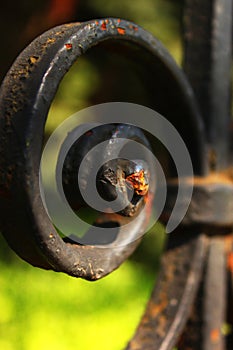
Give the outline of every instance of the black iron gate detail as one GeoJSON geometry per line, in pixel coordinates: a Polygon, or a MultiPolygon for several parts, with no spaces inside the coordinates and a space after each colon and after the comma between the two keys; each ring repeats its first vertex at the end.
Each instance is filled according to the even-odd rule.
{"type": "MultiPolygon", "coordinates": [[[[0,191],[1,230],[11,247],[24,259],[35,266],[64,272],[74,276],[94,280],[106,275],[119,266],[135,250],[139,240],[118,249],[101,249],[96,246],[83,246],[64,241],[57,233],[45,211],[39,192],[38,177],[43,138],[44,126],[49,109],[61,79],[79,56],[85,54],[94,47],[107,50],[116,44],[120,53],[136,61],[146,79],[148,106],[161,113],[174,124],[184,140],[191,156],[195,173],[193,197],[186,215],[177,229],[168,237],[166,248],[162,257],[160,274],[144,315],[135,335],[128,345],[127,350],[148,349],[168,350],[176,346],[180,349],[231,349],[233,344],[232,334],[226,337],[223,330],[225,324],[233,326],[233,238],[232,234],[233,218],[233,179],[230,104],[231,97],[230,82],[232,58],[232,0],[186,0],[184,6],[184,72],[180,69],[160,42],[137,25],[124,20],[111,18],[64,25],[51,29],[32,42],[19,56],[8,73],[2,85],[0,95],[0,166],[1,170],[0,191]]],[[[168,196],[161,220],[166,221],[172,210],[176,197],[178,182],[173,178],[168,187],[168,196]]]]}

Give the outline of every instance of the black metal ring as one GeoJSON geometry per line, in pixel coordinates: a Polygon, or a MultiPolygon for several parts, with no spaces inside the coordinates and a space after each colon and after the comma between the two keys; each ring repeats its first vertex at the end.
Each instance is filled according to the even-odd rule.
{"type": "Polygon", "coordinates": [[[33,265],[48,269],[65,272],[71,275],[92,280],[100,278],[119,266],[131,253],[139,242],[132,242],[129,246],[115,249],[101,248],[90,246],[83,246],[66,243],[60,238],[45,211],[39,192],[39,166],[41,154],[44,126],[49,109],[59,84],[62,78],[78,57],[96,45],[100,46],[104,43],[128,47],[127,51],[134,59],[140,59],[141,66],[145,69],[144,76],[149,85],[147,89],[151,107],[164,114],[177,128],[182,135],[187,135],[187,129],[191,128],[192,132],[185,140],[192,157],[195,173],[203,173],[202,149],[204,144],[202,124],[191,88],[182,72],[163,46],[150,34],[133,23],[118,19],[103,19],[90,21],[82,24],[78,23],[63,25],[50,30],[33,41],[19,56],[8,73],[2,85],[0,95],[0,159],[1,177],[0,182],[1,196],[0,201],[1,223],[1,230],[12,248],[24,259],[33,265]]]}

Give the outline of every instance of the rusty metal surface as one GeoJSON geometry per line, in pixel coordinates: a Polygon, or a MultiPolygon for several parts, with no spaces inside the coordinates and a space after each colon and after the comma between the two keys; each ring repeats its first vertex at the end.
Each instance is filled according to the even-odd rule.
{"type": "MultiPolygon", "coordinates": [[[[233,168],[230,168],[222,172],[213,172],[208,175],[209,176],[179,179],[182,183],[184,190],[184,201],[186,200],[185,189],[193,185],[193,191],[192,198],[187,211],[183,219],[182,224],[187,226],[194,225],[200,225],[224,227],[233,228],[233,168]]],[[[180,185],[177,180],[172,180],[168,182],[168,194],[162,215],[161,220],[167,222],[168,219],[176,201],[177,192],[180,185]]]]}
{"type": "MultiPolygon", "coordinates": [[[[180,350],[209,350],[220,349],[224,350],[232,348],[233,340],[232,328],[233,324],[232,314],[233,288],[233,271],[232,234],[228,234],[232,230],[231,226],[224,231],[224,227],[212,225],[208,229],[203,226],[202,231],[203,246],[200,251],[200,246],[194,248],[193,243],[188,243],[188,238],[184,234],[185,229],[181,230],[184,247],[177,236],[169,236],[168,249],[163,255],[160,275],[149,303],[135,336],[131,341],[127,349],[131,350],[148,349],[171,349],[175,346],[180,350]],[[185,283],[188,279],[188,270],[192,266],[195,270],[195,264],[200,262],[198,273],[195,277],[195,284],[186,295],[188,302],[183,310],[182,303],[184,299],[185,283]],[[175,275],[174,270],[178,271],[182,263],[188,269],[184,271],[180,270],[184,280],[175,275]],[[174,302],[174,314],[168,312],[175,299],[178,303],[174,302]],[[191,251],[187,250],[188,244],[192,245],[191,251]],[[200,258],[200,254],[204,246],[204,253],[200,258]],[[179,308],[183,311],[179,319],[179,308]],[[178,293],[183,291],[183,295],[178,293]]],[[[189,225],[185,230],[191,238],[195,229],[189,225]]],[[[195,239],[197,245],[198,237],[194,235],[195,239]]],[[[200,226],[196,231],[201,230],[200,226]]]]}
{"type": "MultiPolygon", "coordinates": [[[[103,44],[113,43],[121,48],[135,60],[135,47],[139,62],[146,70],[148,77],[148,95],[151,99],[150,104],[160,111],[166,112],[166,116],[171,119],[184,114],[195,132],[186,138],[190,152],[193,154],[194,166],[201,173],[203,162],[201,152],[203,142],[202,125],[191,89],[182,72],[159,42],[150,34],[132,23],[118,19],[105,19],[81,24],[77,23],[65,25],[55,28],[43,34],[28,46],[17,59],[5,79],[1,88],[0,97],[0,160],[1,176],[0,180],[1,190],[0,204],[1,218],[1,230],[12,248],[25,260],[36,266],[65,272],[73,276],[81,277],[92,280],[100,278],[119,266],[132,252],[140,241],[135,241],[129,245],[116,248],[111,247],[103,249],[91,245],[83,246],[66,242],[58,235],[45,210],[40,195],[38,178],[43,136],[43,131],[48,111],[61,79],[76,59],[94,46],[103,44]],[[159,88],[155,89],[154,81],[161,81],[159,88]],[[166,91],[166,99],[162,99],[161,91],[166,91]],[[148,64],[152,66],[148,76],[148,64]],[[175,115],[173,106],[177,106],[175,115]],[[167,98],[170,102],[168,111],[167,98]]],[[[187,125],[178,120],[177,128],[187,125]]],[[[140,223],[137,230],[143,228],[140,223]]]]}
{"type": "MultiPolygon", "coordinates": [[[[181,335],[180,336],[178,341],[176,345],[179,350],[201,349],[201,345],[203,342],[202,332],[203,322],[203,302],[204,286],[204,282],[203,277],[206,273],[206,264],[204,264],[203,272],[201,277],[201,281],[194,302],[192,306],[190,315],[181,335]]],[[[207,244],[207,251],[208,249],[208,242],[207,244]]],[[[205,262],[206,263],[207,258],[206,256],[205,262]]]]}
{"type": "Polygon", "coordinates": [[[226,344],[229,349],[233,348],[233,235],[231,235],[231,236],[226,242],[226,253],[227,273],[227,302],[228,300],[227,309],[227,324],[229,328],[229,331],[227,335],[226,344]]]}
{"type": "Polygon", "coordinates": [[[215,236],[206,236],[207,244],[207,250],[206,257],[199,287],[192,309],[189,319],[177,343],[178,350],[201,349],[232,349],[232,302],[230,282],[231,279],[229,271],[229,256],[231,255],[232,243],[232,234],[229,235],[215,236]]]}
{"type": "MultiPolygon", "coordinates": [[[[120,157],[107,161],[108,154],[114,154],[118,138],[122,139],[132,140],[144,145],[147,149],[151,150],[150,144],[142,130],[132,125],[126,124],[106,124],[91,129],[73,144],[66,157],[63,167],[63,188],[70,207],[75,210],[86,204],[77,185],[77,173],[79,170],[81,162],[88,152],[99,144],[105,141],[105,153],[101,154],[103,165],[98,171],[96,179],[96,186],[102,198],[104,198],[109,202],[116,199],[121,203],[123,209],[117,213],[127,217],[132,217],[139,213],[149,196],[153,196],[153,191],[155,179],[150,178],[151,159],[141,152],[144,162],[137,160],[131,161],[120,157]],[[128,205],[128,188],[134,191],[133,198],[128,205]]],[[[95,161],[94,156],[89,156],[89,167],[85,166],[85,184],[82,191],[86,192],[89,184],[86,180],[93,168],[99,169],[95,161]]],[[[92,240],[97,246],[98,237],[94,236],[92,240]]],[[[108,233],[109,239],[112,236],[108,233]]]]}
{"type": "Polygon", "coordinates": [[[170,234],[168,242],[168,246],[163,255],[161,265],[160,274],[144,315],[135,335],[128,345],[127,350],[149,350],[156,349],[165,350],[174,347],[191,311],[191,307],[199,284],[206,253],[206,242],[205,237],[197,232],[192,234],[178,230],[178,232],[170,234]]]}
{"type": "MultiPolygon", "coordinates": [[[[228,171],[229,164],[229,125],[230,121],[229,102],[230,98],[229,79],[231,56],[231,24],[232,0],[206,0],[185,0],[185,31],[186,35],[185,52],[185,69],[196,93],[205,126],[204,130],[197,105],[190,86],[183,74],[157,40],[134,24],[118,19],[106,19],[62,26],[49,31],[36,40],[21,54],[6,78],[0,94],[1,107],[0,134],[1,198],[0,202],[1,228],[8,241],[18,254],[35,266],[62,271],[74,276],[92,280],[100,278],[119,266],[134,250],[139,240],[121,249],[100,249],[91,245],[81,246],[61,239],[48,219],[38,192],[38,166],[41,153],[43,129],[49,107],[62,77],[77,58],[96,45],[113,41],[135,59],[134,45],[138,48],[137,53],[150,76],[145,75],[148,86],[149,106],[153,107],[172,121],[186,142],[193,161],[195,173],[193,198],[182,225],[169,236],[167,246],[162,258],[160,274],[144,315],[135,335],[128,345],[126,350],[171,350],[175,345],[180,350],[221,350],[232,349],[232,334],[226,338],[222,330],[223,325],[233,326],[233,252],[232,235],[223,237],[232,230],[233,195],[232,170],[228,171]],[[162,85],[156,90],[156,78],[162,85]],[[14,212],[14,222],[10,219],[14,212]],[[219,171],[224,168],[225,174],[219,171]]],[[[163,215],[164,222],[168,219],[176,198],[177,186],[176,180],[169,184],[168,200],[163,215]]]]}
{"type": "Polygon", "coordinates": [[[207,263],[206,276],[203,299],[203,325],[202,329],[203,339],[203,349],[208,350],[225,350],[225,338],[222,330],[223,326],[226,321],[226,312],[227,302],[226,297],[227,293],[226,264],[225,243],[223,238],[212,238],[209,247],[209,254],[207,263]]]}
{"type": "Polygon", "coordinates": [[[230,238],[232,239],[227,240],[227,247],[226,252],[227,250],[226,263],[227,267],[228,283],[229,292],[230,296],[230,300],[232,301],[231,306],[231,320],[233,325],[233,310],[232,306],[233,300],[233,237],[230,238]]]}
{"type": "Polygon", "coordinates": [[[232,0],[185,0],[184,7],[184,69],[192,85],[200,107],[205,125],[208,146],[207,153],[213,168],[219,169],[223,169],[229,166],[230,109],[231,89],[232,39],[232,10],[233,12],[232,0]]]}

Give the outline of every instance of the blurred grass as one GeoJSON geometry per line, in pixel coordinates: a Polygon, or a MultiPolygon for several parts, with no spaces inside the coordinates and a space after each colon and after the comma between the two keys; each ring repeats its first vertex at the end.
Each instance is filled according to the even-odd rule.
{"type": "Polygon", "coordinates": [[[142,244],[132,258],[123,264],[120,268],[101,280],[94,282],[88,282],[83,280],[72,278],[61,273],[46,271],[32,267],[18,258],[10,251],[5,242],[1,238],[0,245],[1,254],[0,267],[1,271],[0,280],[0,349],[9,350],[49,350],[80,349],[91,350],[106,349],[116,350],[123,349],[134,333],[150,295],[158,268],[159,256],[163,245],[164,235],[161,228],[157,225],[150,234],[146,235],[142,244]]]}
{"type": "Polygon", "coordinates": [[[51,106],[46,124],[46,132],[50,134],[58,125],[68,117],[78,111],[88,106],[90,97],[97,87],[100,79],[96,67],[89,61],[84,57],[80,57],[77,62],[75,62],[63,79],[60,85],[54,100],[51,106]]]}
{"type": "Polygon", "coordinates": [[[91,283],[73,279],[65,275],[42,271],[21,263],[14,268],[1,264],[1,290],[0,305],[1,309],[0,320],[0,330],[1,336],[0,349],[34,350],[49,349],[59,350],[79,348],[84,349],[121,349],[134,331],[150,292],[151,282],[148,273],[144,273],[139,265],[135,270],[129,262],[120,269],[102,281],[91,283]]]}

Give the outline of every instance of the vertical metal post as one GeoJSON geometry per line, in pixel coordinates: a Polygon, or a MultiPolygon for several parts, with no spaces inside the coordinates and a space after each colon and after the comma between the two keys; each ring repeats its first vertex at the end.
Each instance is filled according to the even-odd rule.
{"type": "Polygon", "coordinates": [[[192,85],[198,100],[203,117],[205,125],[208,155],[207,159],[210,170],[219,170],[225,168],[229,165],[229,149],[230,103],[231,92],[230,88],[231,72],[232,48],[232,0],[185,0],[184,15],[184,31],[185,35],[184,42],[184,69],[192,85]]]}

